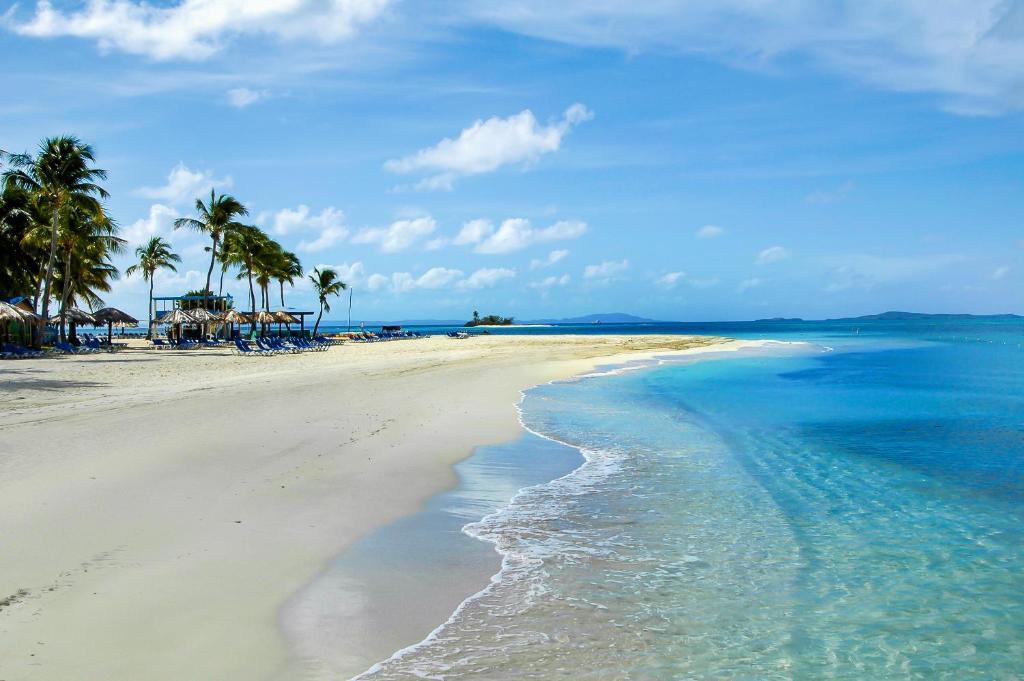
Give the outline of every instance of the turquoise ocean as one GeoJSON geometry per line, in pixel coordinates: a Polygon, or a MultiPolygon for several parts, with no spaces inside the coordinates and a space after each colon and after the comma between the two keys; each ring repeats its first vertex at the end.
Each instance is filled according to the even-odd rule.
{"type": "Polygon", "coordinates": [[[535,387],[524,395],[520,410],[527,433],[521,442],[480,449],[461,469],[537,470],[547,479],[522,487],[479,483],[480,475],[464,475],[461,488],[440,498],[429,513],[446,515],[469,538],[492,545],[502,558],[502,570],[425,640],[377,664],[360,679],[1024,679],[1024,326],[1018,320],[938,322],[788,323],[601,328],[602,333],[696,332],[784,341],[746,350],[606,369],[587,377],[535,387]]]}

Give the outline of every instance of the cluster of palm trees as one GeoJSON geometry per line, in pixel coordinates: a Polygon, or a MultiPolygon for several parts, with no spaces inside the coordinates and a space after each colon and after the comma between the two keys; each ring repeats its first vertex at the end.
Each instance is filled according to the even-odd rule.
{"type": "MultiPolygon", "coordinates": [[[[94,167],[95,155],[91,146],[70,135],[43,140],[36,154],[0,154],[6,166],[0,203],[0,293],[30,293],[44,325],[54,300],[59,306],[61,340],[65,339],[65,314],[81,302],[95,308],[102,302],[100,297],[120,275],[111,258],[124,251],[125,241],[117,236],[119,228],[103,206],[108,193],[97,183],[107,177],[104,170],[94,167]]],[[[283,308],[285,283],[292,285],[304,274],[300,259],[258,227],[242,221],[249,214],[245,206],[232,196],[211,191],[208,201],[196,199],[195,216],[176,219],[174,229],[189,229],[210,238],[210,257],[202,306],[210,308],[214,267],[221,266],[217,296],[223,296],[225,274],[235,268],[238,279],[248,279],[250,309],[254,317],[257,309],[268,310],[272,303],[271,285],[277,283],[280,304],[283,308]]],[[[181,260],[167,241],[158,235],[136,249],[137,262],[126,269],[126,275],[140,274],[149,284],[149,331],[153,330],[153,279],[160,270],[174,271],[181,260]]],[[[347,288],[331,268],[316,269],[309,278],[321,303],[314,334],[325,310],[330,311],[328,299],[347,288]]]]}
{"type": "Polygon", "coordinates": [[[124,250],[125,241],[117,236],[118,228],[107,212],[103,202],[109,195],[97,182],[106,178],[105,170],[94,167],[95,157],[92,147],[70,135],[43,140],[36,154],[2,154],[6,165],[0,204],[0,291],[32,293],[34,310],[40,310],[42,325],[50,317],[51,301],[58,302],[61,340],[66,338],[66,313],[82,301],[92,306],[101,302],[100,293],[107,292],[119,274],[111,258],[124,250]]]}

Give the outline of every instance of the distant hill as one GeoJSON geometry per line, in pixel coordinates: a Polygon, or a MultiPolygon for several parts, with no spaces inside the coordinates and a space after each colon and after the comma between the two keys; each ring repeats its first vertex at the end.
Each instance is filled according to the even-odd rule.
{"type": "Polygon", "coordinates": [[[900,321],[923,320],[948,321],[957,320],[983,320],[1006,319],[1024,319],[1022,316],[1013,314],[985,315],[963,314],[934,314],[897,311],[888,311],[883,313],[856,317],[834,319],[829,321],[900,321]]]}
{"type": "Polygon", "coordinates": [[[598,323],[617,324],[657,323],[657,320],[647,319],[624,313],[602,313],[600,314],[593,314],[570,318],[533,320],[519,323],[526,324],[594,324],[598,323]]]}

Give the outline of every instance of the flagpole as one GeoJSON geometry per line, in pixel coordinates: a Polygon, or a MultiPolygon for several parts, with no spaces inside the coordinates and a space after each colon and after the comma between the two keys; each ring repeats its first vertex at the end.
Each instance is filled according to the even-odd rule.
{"type": "Polygon", "coordinates": [[[349,291],[350,293],[349,297],[348,316],[348,332],[351,333],[351,315],[352,305],[353,287],[349,287],[349,291]]]}

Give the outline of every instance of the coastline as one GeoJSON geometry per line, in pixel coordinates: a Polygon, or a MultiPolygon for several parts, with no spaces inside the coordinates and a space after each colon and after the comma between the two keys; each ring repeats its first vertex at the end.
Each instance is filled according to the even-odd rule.
{"type": "Polygon", "coordinates": [[[211,353],[191,356],[130,351],[118,355],[18,362],[5,369],[0,433],[9,445],[0,462],[0,514],[8,521],[8,545],[20,559],[4,563],[0,579],[12,597],[0,611],[0,655],[7,679],[64,678],[84,673],[100,678],[272,678],[288,668],[291,657],[277,626],[280,606],[355,540],[422,507],[427,500],[456,483],[452,465],[481,445],[510,440],[522,432],[511,406],[526,387],[591,371],[595,366],[706,347],[723,339],[670,336],[628,337],[571,337],[478,338],[466,343],[441,338],[336,348],[327,353],[255,360],[211,353]]]}

